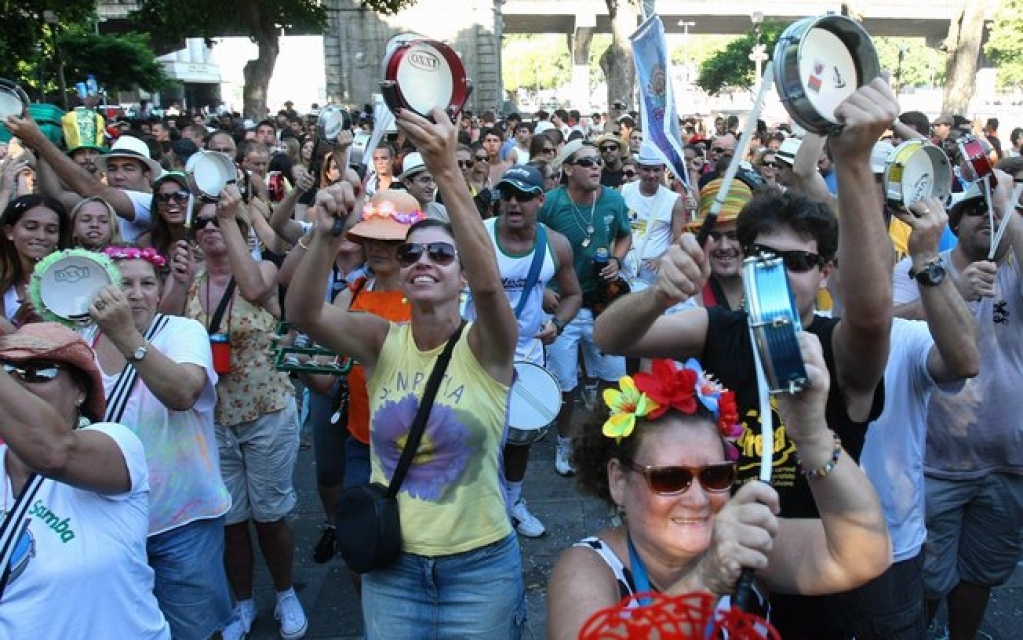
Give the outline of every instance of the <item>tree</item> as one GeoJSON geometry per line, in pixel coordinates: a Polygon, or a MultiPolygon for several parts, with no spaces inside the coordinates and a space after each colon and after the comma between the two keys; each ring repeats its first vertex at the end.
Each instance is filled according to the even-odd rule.
{"type": "Polygon", "coordinates": [[[571,73],[569,52],[565,45],[564,37],[553,34],[533,35],[514,34],[506,37],[503,51],[502,80],[505,89],[513,93],[521,89],[532,91],[558,88],[563,86],[571,80],[571,73]]]}
{"type": "Polygon", "coordinates": [[[71,32],[61,37],[59,41],[65,63],[65,72],[68,77],[83,80],[89,74],[93,74],[107,91],[130,90],[137,87],[150,92],[161,89],[170,82],[161,65],[153,55],[148,35],[131,33],[113,36],[99,35],[88,32],[71,32]]]}
{"type": "Polygon", "coordinates": [[[976,89],[976,75],[978,70],[981,42],[983,36],[985,3],[981,0],[962,0],[955,17],[951,20],[947,37],[943,45],[947,55],[946,62],[946,76],[943,101],[943,111],[961,114],[968,112],[969,101],[976,89]]]}
{"type": "Polygon", "coordinates": [[[640,12],[640,4],[638,0],[606,0],[612,27],[612,43],[600,57],[599,64],[607,79],[607,94],[609,110],[615,101],[622,101],[630,108],[634,107],[635,81],[635,69],[629,36],[637,29],[640,12]]]}
{"type": "Polygon", "coordinates": [[[877,37],[873,41],[882,68],[891,71],[891,85],[901,91],[910,87],[930,87],[943,81],[944,75],[943,54],[936,49],[927,46],[924,39],[877,37]]]}
{"type": "MultiPolygon", "coordinates": [[[[760,80],[755,78],[755,63],[748,58],[757,42],[756,31],[752,30],[731,41],[716,53],[711,55],[700,65],[699,74],[695,83],[709,94],[715,95],[725,90],[748,89],[760,80]]],[[[787,25],[771,21],[765,21],[761,26],[760,42],[766,46],[766,51],[773,52],[776,42],[787,25]]]]}
{"type": "Polygon", "coordinates": [[[1020,34],[1023,29],[1023,0],[1004,0],[991,21],[988,41],[984,46],[984,53],[997,68],[997,79],[999,87],[1007,89],[1018,89],[1023,87],[1023,42],[1020,38],[1020,34]]]}

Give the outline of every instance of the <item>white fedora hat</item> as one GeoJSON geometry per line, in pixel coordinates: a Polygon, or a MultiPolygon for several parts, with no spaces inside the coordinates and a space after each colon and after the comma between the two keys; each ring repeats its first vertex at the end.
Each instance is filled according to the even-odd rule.
{"type": "Polygon", "coordinates": [[[151,173],[150,180],[155,180],[164,172],[160,164],[151,158],[148,145],[138,138],[127,135],[121,135],[114,143],[109,152],[97,158],[95,163],[100,170],[107,173],[106,161],[111,158],[128,158],[136,160],[145,164],[151,173]]]}

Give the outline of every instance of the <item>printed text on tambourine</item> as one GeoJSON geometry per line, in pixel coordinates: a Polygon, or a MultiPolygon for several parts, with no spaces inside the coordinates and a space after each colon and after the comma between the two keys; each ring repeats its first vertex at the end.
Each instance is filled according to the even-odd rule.
{"type": "Polygon", "coordinates": [[[54,282],[61,282],[74,283],[90,277],[90,269],[87,267],[72,265],[62,269],[58,270],[54,272],[54,282]]]}

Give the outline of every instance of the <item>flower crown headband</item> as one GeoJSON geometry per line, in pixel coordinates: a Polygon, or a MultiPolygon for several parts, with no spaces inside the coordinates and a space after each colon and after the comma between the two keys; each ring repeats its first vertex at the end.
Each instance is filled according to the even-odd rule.
{"type": "Polygon", "coordinates": [[[652,420],[658,418],[671,408],[688,415],[694,415],[701,405],[714,416],[721,435],[730,442],[738,438],[742,432],[734,394],[702,370],[700,363],[693,358],[680,367],[672,360],[653,360],[651,372],[638,372],[634,377],[624,376],[619,380],[619,389],[608,388],[603,393],[603,398],[612,413],[602,427],[602,434],[619,442],[633,433],[637,418],[652,420]]]}
{"type": "Polygon", "coordinates": [[[394,203],[388,200],[375,204],[371,202],[364,205],[362,212],[362,220],[368,220],[374,218],[392,219],[402,224],[411,225],[423,220],[427,217],[422,211],[416,210],[409,213],[402,213],[398,212],[394,203]]]}
{"type": "Polygon", "coordinates": [[[168,260],[153,248],[121,247],[113,246],[109,246],[103,249],[103,253],[115,261],[140,259],[148,262],[158,268],[163,268],[168,260]]]}

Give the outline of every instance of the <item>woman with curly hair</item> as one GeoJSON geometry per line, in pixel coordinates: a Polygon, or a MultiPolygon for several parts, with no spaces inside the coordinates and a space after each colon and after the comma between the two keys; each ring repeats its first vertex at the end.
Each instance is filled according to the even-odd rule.
{"type": "Polygon", "coordinates": [[[731,607],[730,598],[743,567],[756,570],[755,610],[762,617],[769,617],[766,592],[818,594],[849,590],[880,574],[890,564],[890,542],[878,499],[861,469],[850,459],[823,419],[830,381],[817,338],[805,332],[798,337],[812,385],[801,393],[774,396],[821,514],[820,520],[778,518],[778,493],[768,484],[753,481],[732,493],[737,452],[726,439],[740,433],[733,394],[716,383],[692,360],[681,368],[668,361],[655,361],[652,372],[622,379],[620,390],[605,390],[605,401],[612,412],[602,427],[592,428],[575,446],[575,462],[581,488],[623,509],[626,523],[602,530],[564,552],[556,565],[548,589],[548,637],[574,639],[591,615],[637,593],[656,591],[672,596],[703,591],[719,598],[718,608],[731,607]]]}

